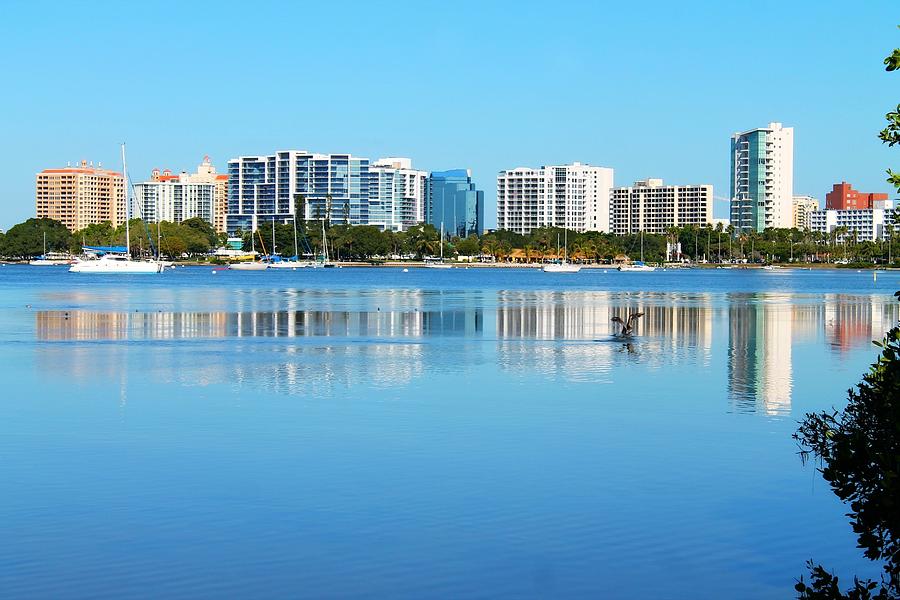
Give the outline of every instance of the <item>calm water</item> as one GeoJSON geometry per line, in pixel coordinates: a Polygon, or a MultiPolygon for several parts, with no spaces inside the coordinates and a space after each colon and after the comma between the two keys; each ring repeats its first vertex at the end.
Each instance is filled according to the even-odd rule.
{"type": "Polygon", "coordinates": [[[877,572],[859,556],[842,508],[811,467],[801,466],[791,434],[805,412],[843,404],[846,394],[876,355],[872,344],[899,316],[891,293],[900,287],[900,275],[847,272],[688,271],[650,274],[591,271],[569,276],[518,270],[347,269],[245,273],[184,267],[157,277],[76,276],[58,268],[0,267],[0,482],[0,597],[426,597],[785,598],[811,556],[845,574],[877,572]],[[610,316],[643,310],[633,344],[611,341],[610,316]]]}

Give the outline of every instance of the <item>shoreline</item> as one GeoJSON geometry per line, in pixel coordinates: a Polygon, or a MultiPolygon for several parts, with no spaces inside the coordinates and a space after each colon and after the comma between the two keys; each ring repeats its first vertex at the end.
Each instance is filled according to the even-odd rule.
{"type": "MultiPolygon", "coordinates": [[[[697,270],[761,270],[767,267],[774,267],[778,270],[801,270],[900,271],[900,267],[891,267],[879,265],[840,265],[828,263],[774,263],[770,265],[755,264],[729,263],[677,264],[657,266],[658,271],[697,270]]],[[[335,268],[428,268],[429,263],[422,261],[386,261],[382,262],[350,261],[332,263],[335,268]]],[[[515,263],[497,262],[493,263],[477,262],[446,262],[445,264],[454,269],[482,269],[486,268],[538,270],[546,263],[515,263]]],[[[200,267],[221,268],[228,267],[227,263],[221,264],[211,262],[186,260],[175,262],[174,267],[200,267]]],[[[579,264],[583,270],[617,270],[618,264],[579,264]]],[[[0,260],[0,266],[11,265],[30,266],[27,261],[0,260]]]]}

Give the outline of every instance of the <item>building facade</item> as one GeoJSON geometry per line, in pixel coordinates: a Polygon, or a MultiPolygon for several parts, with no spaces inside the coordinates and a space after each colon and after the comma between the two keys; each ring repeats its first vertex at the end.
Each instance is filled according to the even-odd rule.
{"type": "Polygon", "coordinates": [[[166,221],[176,223],[192,218],[201,218],[214,226],[217,195],[217,185],[214,179],[207,183],[194,181],[190,174],[173,175],[167,170],[161,172],[157,169],[153,170],[150,181],[134,184],[135,202],[146,222],[157,222],[166,221]]]}
{"type": "Polygon", "coordinates": [[[832,191],[826,194],[826,209],[842,210],[865,209],[869,209],[873,208],[876,201],[884,201],[889,199],[887,193],[870,193],[860,192],[852,188],[852,185],[846,182],[842,182],[834,185],[832,191]]]}
{"type": "Polygon", "coordinates": [[[425,211],[426,188],[428,177],[428,172],[413,169],[410,158],[397,158],[393,157],[380,159],[372,163],[369,168],[368,220],[366,224],[378,227],[382,230],[403,231],[424,221],[425,211]]]}
{"type": "Polygon", "coordinates": [[[179,176],[183,182],[198,184],[214,184],[214,193],[212,217],[211,223],[217,232],[226,232],[225,224],[227,211],[228,185],[228,175],[217,173],[216,169],[211,163],[209,156],[205,156],[195,173],[181,173],[179,176]]]}
{"type": "Polygon", "coordinates": [[[304,151],[279,151],[274,154],[263,156],[246,156],[229,160],[227,231],[231,234],[238,230],[253,230],[270,221],[289,222],[297,215],[308,220],[328,220],[334,224],[368,224],[370,168],[368,159],[345,154],[316,154],[304,151]]]}
{"type": "Polygon", "coordinates": [[[708,184],[698,185],[664,185],[662,179],[648,179],[635,182],[633,186],[612,189],[611,226],[612,233],[623,235],[642,231],[650,233],[666,233],[667,228],[689,225],[704,226],[711,223],[713,208],[713,186],[708,184]]]}
{"type": "Polygon", "coordinates": [[[472,234],[482,235],[484,231],[484,192],[476,189],[471,177],[471,171],[466,169],[455,169],[446,171],[432,172],[428,178],[426,200],[425,221],[439,229],[443,228],[446,236],[467,237],[472,234]]]}
{"type": "Polygon", "coordinates": [[[46,169],[36,175],[36,217],[41,218],[48,218],[60,221],[71,231],[77,231],[91,224],[110,222],[113,228],[124,222],[126,215],[125,190],[124,180],[121,173],[96,167],[83,160],[79,166],[54,169],[46,169]]]}
{"type": "Polygon", "coordinates": [[[535,169],[522,167],[499,172],[497,180],[497,213],[498,227],[526,235],[534,229],[544,227],[562,227],[578,231],[610,231],[610,201],[614,172],[611,168],[587,165],[576,162],[570,165],[546,166],[535,169]]]}
{"type": "MultiPolygon", "coordinates": [[[[878,241],[887,239],[894,217],[894,208],[892,202],[883,200],[876,203],[876,208],[868,209],[856,209],[842,210],[828,209],[813,211],[810,215],[810,229],[815,232],[830,234],[838,228],[846,228],[846,233],[838,235],[838,241],[853,237],[859,242],[866,241],[878,241]]],[[[895,225],[894,232],[898,231],[895,225]]]]}
{"type": "Polygon", "coordinates": [[[818,199],[808,196],[793,196],[793,227],[802,230],[809,230],[811,227],[811,213],[820,209],[820,204],[818,199]]]}
{"type": "Polygon", "coordinates": [[[737,232],[755,231],[760,232],[767,228],[790,228],[793,223],[793,127],[783,127],[781,123],[770,123],[767,127],[734,134],[731,141],[731,223],[737,232]]]}

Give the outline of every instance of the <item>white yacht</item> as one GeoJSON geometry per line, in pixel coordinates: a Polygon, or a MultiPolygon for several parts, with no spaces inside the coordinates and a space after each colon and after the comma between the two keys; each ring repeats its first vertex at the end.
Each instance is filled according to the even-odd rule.
{"type": "Polygon", "coordinates": [[[125,144],[122,143],[123,178],[125,187],[126,215],[126,244],[125,248],[101,249],[85,248],[87,254],[95,258],[79,259],[70,267],[69,272],[76,273],[103,274],[144,274],[161,273],[164,269],[163,264],[158,261],[138,260],[132,260],[130,250],[130,231],[131,203],[129,195],[129,183],[125,155],[125,144]]]}
{"type": "MultiPolygon", "coordinates": [[[[562,261],[557,263],[551,263],[543,265],[542,270],[543,272],[552,273],[576,273],[581,270],[581,266],[568,262],[567,253],[567,231],[566,229],[564,248],[564,257],[562,261]]],[[[557,245],[557,258],[559,255],[559,236],[558,234],[557,245]]]]}
{"type": "Polygon", "coordinates": [[[140,261],[132,260],[127,253],[118,253],[106,252],[94,259],[78,260],[70,267],[69,272],[80,273],[113,274],[117,273],[126,274],[144,274],[161,273],[164,265],[155,261],[140,261]]]}
{"type": "Polygon", "coordinates": [[[634,263],[626,265],[622,265],[618,267],[618,270],[622,272],[648,272],[657,270],[655,267],[647,265],[642,261],[635,261],[634,263]]]}
{"type": "Polygon", "coordinates": [[[623,272],[648,272],[655,271],[657,268],[645,264],[643,260],[644,256],[643,247],[643,230],[641,230],[640,238],[641,246],[641,260],[635,261],[631,264],[618,266],[618,271],[623,272]]]}
{"type": "Polygon", "coordinates": [[[268,269],[270,265],[264,262],[250,261],[245,262],[231,263],[228,267],[229,270],[247,271],[259,271],[268,269]]]}
{"type": "Polygon", "coordinates": [[[443,247],[444,243],[444,225],[442,221],[441,226],[439,242],[440,240],[440,257],[436,260],[426,258],[423,266],[426,268],[437,269],[451,269],[454,267],[450,264],[444,263],[443,247]]]}
{"type": "Polygon", "coordinates": [[[34,266],[52,266],[73,264],[74,258],[67,254],[55,252],[47,253],[46,232],[45,230],[43,233],[43,254],[35,259],[30,260],[28,264],[34,266]]]}

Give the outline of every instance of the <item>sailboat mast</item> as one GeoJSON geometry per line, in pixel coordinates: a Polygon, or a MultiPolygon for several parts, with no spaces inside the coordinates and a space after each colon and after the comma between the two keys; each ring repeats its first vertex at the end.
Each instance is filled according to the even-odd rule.
{"type": "Polygon", "coordinates": [[[564,262],[568,262],[567,247],[567,233],[568,231],[566,227],[564,237],[564,262]]]}
{"type": "Polygon", "coordinates": [[[644,258],[644,233],[642,228],[641,230],[640,240],[641,244],[641,261],[643,264],[644,258]]]}
{"type": "Polygon", "coordinates": [[[294,257],[296,258],[299,256],[298,249],[297,233],[296,214],[295,217],[293,221],[294,231],[294,257]]]}
{"type": "Polygon", "coordinates": [[[131,257],[130,246],[130,208],[127,170],[125,148],[125,143],[121,143],[122,162],[123,166],[123,174],[126,210],[126,253],[129,259],[131,257]]]}
{"type": "Polygon", "coordinates": [[[443,220],[441,224],[440,245],[440,257],[442,263],[443,261],[443,254],[444,232],[444,225],[443,220]]]}

